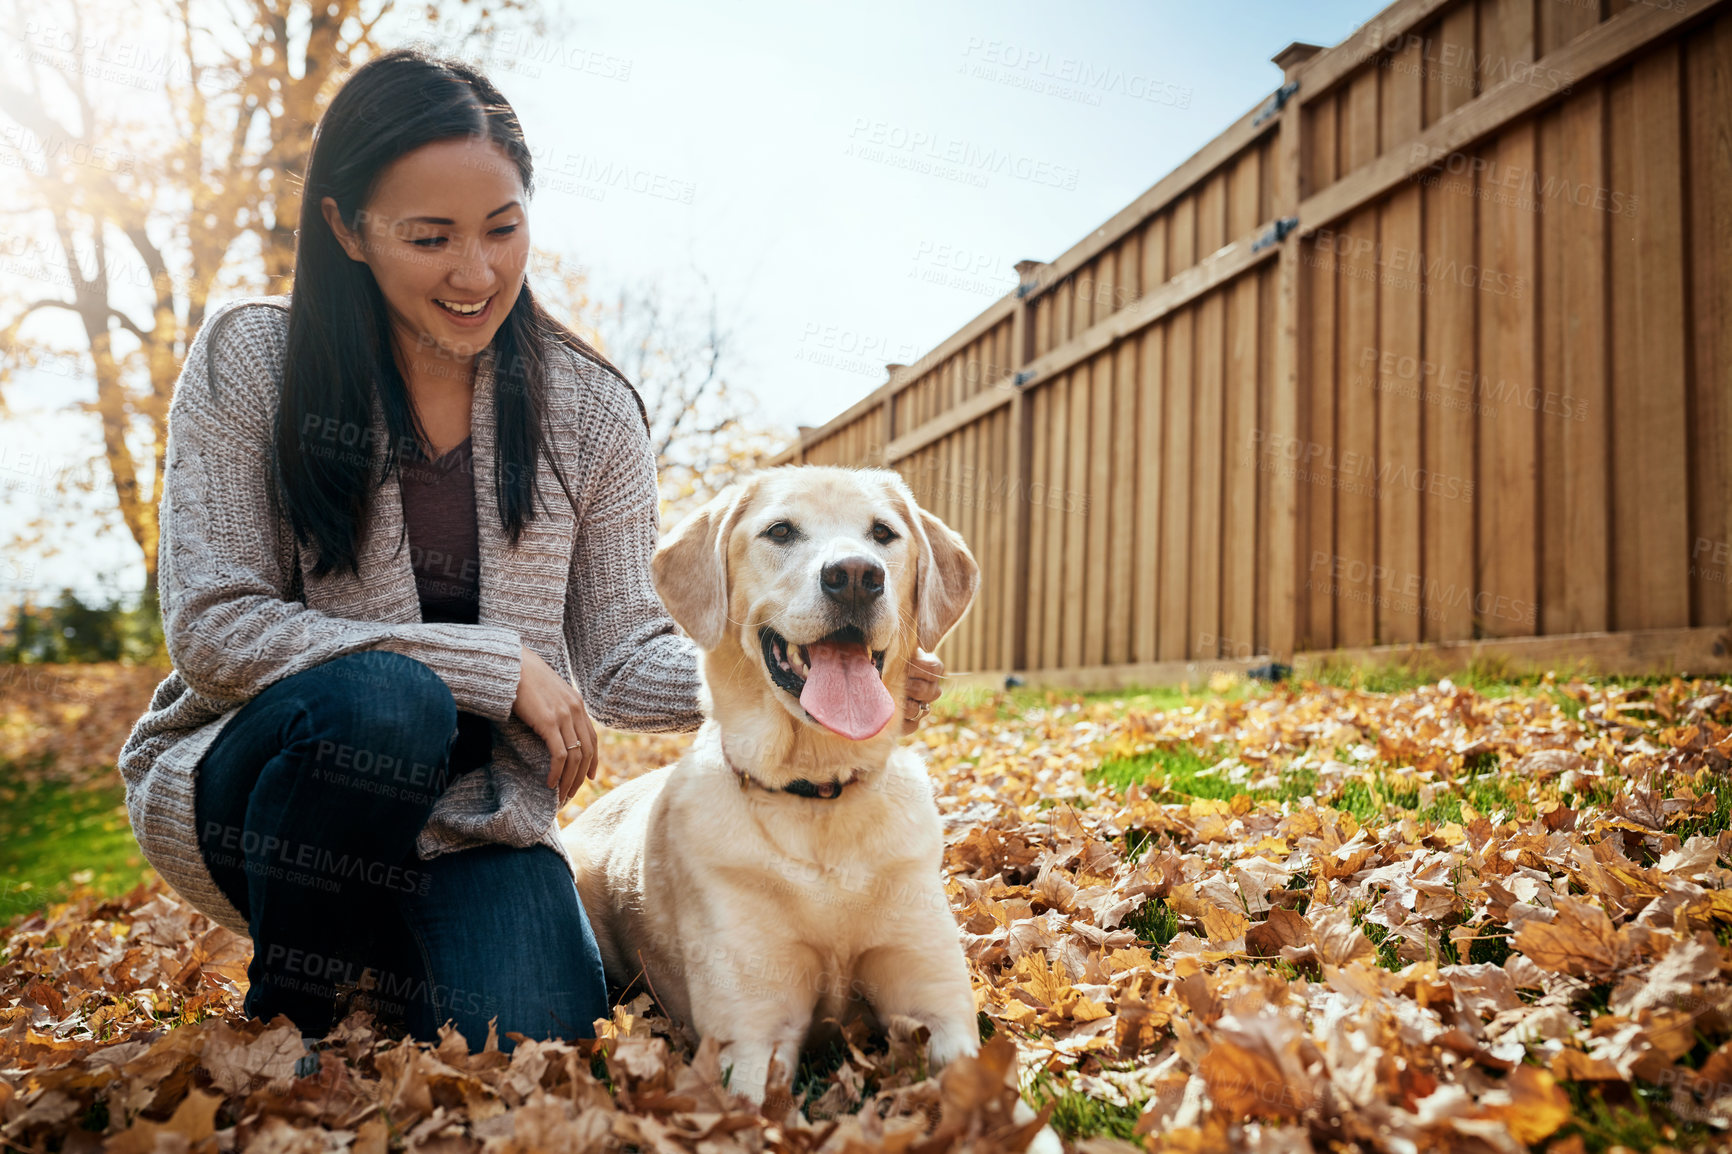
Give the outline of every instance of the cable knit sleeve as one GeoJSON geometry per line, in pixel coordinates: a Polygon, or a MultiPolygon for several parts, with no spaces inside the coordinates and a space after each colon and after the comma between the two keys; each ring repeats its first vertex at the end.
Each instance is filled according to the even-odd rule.
{"type": "Polygon", "coordinates": [[[613,402],[600,406],[594,427],[586,430],[584,453],[594,455],[572,561],[564,629],[578,685],[592,719],[616,729],[656,732],[696,729],[703,719],[699,699],[698,648],[680,632],[654,590],[650,564],[659,537],[656,465],[639,412],[622,385],[600,370],[585,365],[583,388],[599,390],[613,402]]]}
{"type": "Polygon", "coordinates": [[[288,598],[295,561],[269,500],[272,452],[271,431],[286,340],[286,311],[245,299],[212,314],[201,327],[187,355],[169,409],[166,473],[160,510],[159,583],[163,624],[168,652],[185,685],[206,699],[226,706],[243,703],[277,681],[337,656],[374,648],[396,651],[426,663],[450,688],[459,708],[503,722],[510,717],[519,678],[522,641],[513,629],[486,624],[384,623],[335,617],[288,598]],[[216,381],[208,380],[207,355],[214,364],[216,381]]]}

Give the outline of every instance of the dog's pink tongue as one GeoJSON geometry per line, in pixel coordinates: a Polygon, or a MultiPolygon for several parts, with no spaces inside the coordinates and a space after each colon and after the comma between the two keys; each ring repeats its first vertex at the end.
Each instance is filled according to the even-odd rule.
{"type": "Polygon", "coordinates": [[[807,646],[809,669],[800,700],[807,712],[827,729],[854,740],[863,740],[879,733],[895,713],[895,703],[881,680],[865,645],[820,641],[807,646]]]}

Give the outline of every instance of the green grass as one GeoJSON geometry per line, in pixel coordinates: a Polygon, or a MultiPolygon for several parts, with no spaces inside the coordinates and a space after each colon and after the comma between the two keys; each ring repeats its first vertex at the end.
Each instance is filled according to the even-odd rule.
{"type": "Polygon", "coordinates": [[[1700,1123],[1678,1120],[1668,1107],[1670,1092],[1638,1080],[1629,1086],[1592,1084],[1566,1081],[1559,1084],[1572,1101],[1572,1118],[1558,1132],[1557,1138],[1580,1135],[1588,1151],[1598,1154],[1618,1147],[1634,1150],[1650,1150],[1662,1144],[1693,1144],[1709,1135],[1708,1128],[1700,1123]]]}
{"type": "Polygon", "coordinates": [[[1107,760],[1089,775],[1091,782],[1105,784],[1121,790],[1134,783],[1144,783],[1157,774],[1165,779],[1167,792],[1190,797],[1226,800],[1239,793],[1249,792],[1243,784],[1236,784],[1219,775],[1200,776],[1227,755],[1224,750],[1213,756],[1204,756],[1187,744],[1153,749],[1131,758],[1107,760]]]}
{"type": "Polygon", "coordinates": [[[1037,1111],[1050,1102],[1055,1103],[1048,1122],[1062,1137],[1074,1141],[1089,1137],[1105,1136],[1125,1141],[1134,1140],[1135,1127],[1142,1111],[1142,1103],[1134,1102],[1121,1106],[1100,1100],[1064,1086],[1056,1076],[1042,1073],[1031,1085],[1026,1098],[1037,1111]]]}
{"type": "Polygon", "coordinates": [[[1156,898],[1146,902],[1125,919],[1124,925],[1135,933],[1137,938],[1151,948],[1151,952],[1156,954],[1175,937],[1179,930],[1179,919],[1168,907],[1165,898],[1156,898]]]}
{"type": "MultiPolygon", "coordinates": [[[[1517,692],[1536,693],[1552,698],[1571,718],[1580,716],[1582,705],[1553,684],[1547,684],[1547,674],[1519,669],[1508,661],[1494,658],[1475,660],[1465,669],[1448,670],[1421,657],[1418,661],[1397,661],[1376,665],[1329,663],[1293,681],[1310,680],[1320,685],[1360,689],[1383,693],[1399,692],[1433,684],[1446,677],[1457,687],[1471,688],[1486,698],[1505,697],[1517,692]]],[[[1580,678],[1598,687],[1652,686],[1672,681],[1672,676],[1610,676],[1581,672],[1580,678]]],[[[1575,679],[1578,674],[1562,668],[1553,669],[1554,681],[1566,682],[1575,679]]]]}
{"type": "Polygon", "coordinates": [[[1732,776],[1724,774],[1712,774],[1706,787],[1699,784],[1694,786],[1698,793],[1711,791],[1715,801],[1713,814],[1685,820],[1672,830],[1681,838],[1700,836],[1714,837],[1732,827],[1732,776]]]}
{"type": "Polygon", "coordinates": [[[40,782],[21,779],[11,765],[0,765],[0,925],[6,925],[66,897],[76,887],[75,875],[107,897],[125,893],[147,877],[149,872],[128,824],[122,785],[79,788],[55,781],[40,782]]]}

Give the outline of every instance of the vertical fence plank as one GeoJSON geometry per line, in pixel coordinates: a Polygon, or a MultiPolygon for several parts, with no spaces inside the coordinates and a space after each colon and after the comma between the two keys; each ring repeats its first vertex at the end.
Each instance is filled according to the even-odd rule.
{"type": "MultiPolygon", "coordinates": [[[[1377,433],[1377,555],[1384,577],[1377,591],[1375,622],[1378,643],[1412,643],[1420,640],[1422,449],[1423,406],[1419,394],[1421,350],[1421,313],[1426,277],[1422,246],[1420,187],[1410,183],[1390,194],[1381,211],[1380,242],[1384,265],[1379,304],[1378,339],[1371,365],[1362,350],[1349,350],[1358,365],[1353,377],[1376,391],[1377,433]]],[[[1408,42],[1382,72],[1380,131],[1382,152],[1397,150],[1420,132],[1423,113],[1424,43],[1408,42]]]]}
{"type": "Polygon", "coordinates": [[[1089,366],[1086,362],[1078,365],[1068,373],[1070,409],[1068,419],[1069,438],[1064,508],[1066,542],[1063,586],[1064,593],[1061,647],[1064,668],[1076,668],[1083,664],[1085,580],[1088,540],[1089,461],[1092,386],[1089,366]]]}
{"type": "Polygon", "coordinates": [[[1301,297],[1307,307],[1306,327],[1312,334],[1309,384],[1301,414],[1303,437],[1291,451],[1282,442],[1272,442],[1266,453],[1272,467],[1294,471],[1296,500],[1303,511],[1306,531],[1302,544],[1300,603],[1303,624],[1298,631],[1297,649],[1321,649],[1335,646],[1336,627],[1330,565],[1335,552],[1335,509],[1333,489],[1317,482],[1324,476],[1323,454],[1334,452],[1337,401],[1336,358],[1338,323],[1337,294],[1339,256],[1320,237],[1304,241],[1302,275],[1308,284],[1301,297]]]}
{"type": "Polygon", "coordinates": [[[1473,3],[1463,3],[1447,11],[1442,20],[1438,70],[1442,81],[1440,96],[1440,115],[1449,113],[1471,101],[1476,94],[1474,65],[1477,40],[1477,9],[1473,3]]]}
{"type": "Polygon", "coordinates": [[[1421,640],[1421,494],[1426,486],[1422,452],[1422,422],[1427,418],[1419,392],[1422,375],[1421,323],[1422,289],[1428,287],[1421,251],[1421,196],[1419,187],[1409,184],[1393,194],[1383,208],[1380,236],[1386,264],[1379,302],[1378,337],[1375,348],[1347,350],[1356,365],[1351,380],[1367,393],[1373,393],[1378,425],[1376,462],[1378,562],[1384,576],[1377,589],[1376,634],[1379,644],[1410,643],[1421,640]]]}
{"type": "Polygon", "coordinates": [[[1167,237],[1169,214],[1164,212],[1150,220],[1143,230],[1140,249],[1142,265],[1140,275],[1141,291],[1146,294],[1167,280],[1167,237]]]}
{"type": "MultiPolygon", "coordinates": [[[[944,439],[952,446],[954,467],[948,479],[948,489],[955,519],[952,523],[977,554],[983,551],[983,542],[977,523],[973,481],[977,474],[978,422],[973,422],[944,439]]],[[[980,616],[978,603],[964,622],[963,643],[964,668],[980,669],[978,648],[980,616]]]]}
{"type": "Polygon", "coordinates": [[[1337,179],[1335,146],[1338,116],[1336,95],[1330,94],[1301,105],[1302,127],[1309,143],[1302,153],[1303,165],[1301,183],[1307,193],[1313,193],[1327,187],[1337,179]]]}
{"type": "Polygon", "coordinates": [[[1070,419],[1072,374],[1065,374],[1048,385],[1050,442],[1048,485],[1041,510],[1047,522],[1047,551],[1043,559],[1046,570],[1046,597],[1043,624],[1043,644],[1047,668],[1062,668],[1065,662],[1061,639],[1065,627],[1061,616],[1067,600],[1065,585],[1065,557],[1079,543],[1066,533],[1070,518],[1064,513],[1063,502],[1069,495],[1070,419]]]}
{"type": "MultiPolygon", "coordinates": [[[[1538,501],[1537,414],[1524,403],[1537,378],[1535,289],[1537,282],[1536,214],[1518,196],[1499,193],[1490,167],[1481,175],[1490,193],[1480,200],[1481,221],[1479,275],[1474,280],[1480,312],[1480,363],[1492,400],[1478,412],[1479,466],[1474,495],[1479,507],[1480,566],[1475,584],[1475,616],[1482,636],[1514,636],[1532,632],[1538,593],[1538,501]]],[[[1536,134],[1532,119],[1507,128],[1487,152],[1499,172],[1534,172],[1536,134]]]]}
{"type": "MultiPolygon", "coordinates": [[[[947,437],[938,441],[933,447],[936,459],[932,470],[935,513],[948,525],[956,527],[958,522],[954,499],[954,481],[957,465],[957,441],[955,437],[947,437]]],[[[947,648],[944,658],[947,665],[954,664],[957,669],[966,668],[962,655],[965,633],[961,628],[947,637],[944,644],[947,648]]]]}
{"type": "MultiPolygon", "coordinates": [[[[1424,641],[1463,640],[1472,637],[1472,595],[1477,545],[1475,529],[1476,495],[1466,487],[1474,476],[1476,412],[1479,401],[1479,375],[1475,346],[1476,290],[1461,273],[1476,225],[1473,176],[1456,177],[1445,168],[1423,190],[1424,251],[1428,265],[1436,261],[1436,272],[1427,271],[1422,340],[1428,370],[1422,375],[1424,430],[1422,452],[1428,483],[1421,498],[1422,558],[1421,636],[1424,641]]],[[[1465,88],[1445,85],[1445,94],[1465,88]]]]}
{"type": "MultiPolygon", "coordinates": [[[[1381,273],[1377,208],[1370,205],[1348,217],[1338,241],[1340,301],[1338,347],[1335,384],[1338,401],[1336,439],[1325,458],[1332,468],[1335,487],[1336,541],[1329,574],[1335,591],[1336,645],[1365,646],[1375,642],[1376,487],[1377,423],[1375,393],[1352,387],[1352,375],[1364,349],[1376,347],[1378,283],[1381,273]]],[[[1370,69],[1350,81],[1341,131],[1341,169],[1353,172],[1375,159],[1378,143],[1378,72],[1370,69]]]]}
{"type": "Polygon", "coordinates": [[[1108,531],[1114,493],[1113,428],[1114,358],[1109,351],[1096,357],[1083,370],[1090,377],[1089,434],[1089,464],[1087,486],[1087,536],[1085,581],[1077,591],[1083,600],[1083,651],[1080,664],[1086,666],[1106,664],[1106,616],[1110,594],[1110,540],[1108,531]]]}
{"type": "Polygon", "coordinates": [[[1167,273],[1169,279],[1193,265],[1197,262],[1197,198],[1194,193],[1180,198],[1174,205],[1170,216],[1167,273]]]}
{"type": "Polygon", "coordinates": [[[1193,406],[1194,455],[1191,466],[1191,587],[1188,650],[1193,656],[1216,657],[1221,630],[1221,592],[1223,397],[1225,341],[1225,290],[1205,295],[1196,308],[1195,356],[1196,372],[1193,406]]]}
{"type": "MultiPolygon", "coordinates": [[[[1578,1],[1565,3],[1554,0],[1542,0],[1537,6],[1536,33],[1537,51],[1540,58],[1564,46],[1599,23],[1598,3],[1586,4],[1578,1]]],[[[1542,75],[1535,78],[1538,83],[1569,83],[1561,78],[1542,75]]]]}
{"type": "Polygon", "coordinates": [[[1667,45],[1636,60],[1627,83],[1613,86],[1613,187],[1629,188],[1637,200],[1642,227],[1613,229],[1613,321],[1614,628],[1633,629],[1676,627],[1689,624],[1687,509],[1674,495],[1688,492],[1687,459],[1681,448],[1689,443],[1685,386],[1683,194],[1680,148],[1680,72],[1676,45],[1667,45]]]}
{"type": "MultiPolygon", "coordinates": [[[[1604,104],[1599,86],[1578,93],[1540,120],[1540,173],[1567,191],[1546,199],[1540,218],[1541,292],[1540,407],[1543,558],[1538,626],[1543,633],[1602,631],[1607,628],[1608,514],[1605,462],[1607,415],[1604,299],[1608,205],[1595,205],[1596,191],[1605,187],[1603,140],[1604,104]]],[[[1546,35],[1563,36],[1555,22],[1546,35]]]]}
{"type": "Polygon", "coordinates": [[[1137,393],[1138,424],[1136,462],[1137,512],[1134,613],[1136,625],[1133,660],[1141,663],[1157,661],[1158,600],[1163,559],[1160,544],[1162,496],[1161,478],[1164,449],[1163,424],[1165,397],[1165,325],[1158,323],[1144,332],[1140,344],[1140,369],[1137,393]]]}
{"type": "Polygon", "coordinates": [[[1732,186],[1732,16],[1723,15],[1686,45],[1686,100],[1689,111],[1690,236],[1694,238],[1691,257],[1693,349],[1690,422],[1694,435],[1690,543],[1692,594],[1695,607],[1692,625],[1732,624],[1732,438],[1732,250],[1732,204],[1726,193],[1732,186]]]}
{"type": "Polygon", "coordinates": [[[1291,599],[1296,571],[1293,548],[1295,521],[1290,505],[1277,506],[1287,500],[1273,471],[1258,468],[1254,452],[1255,438],[1269,436],[1272,429],[1280,429],[1283,441],[1294,434],[1294,409],[1282,412],[1278,406],[1298,404],[1291,390],[1279,403],[1276,396],[1278,344],[1296,337],[1296,327],[1289,328],[1280,306],[1283,263],[1291,264],[1296,250],[1284,243],[1280,262],[1259,272],[1256,278],[1260,333],[1257,344],[1251,422],[1254,443],[1239,450],[1252,473],[1252,487],[1255,504],[1254,556],[1258,561],[1255,574],[1251,654],[1287,659],[1291,654],[1291,599]],[[1279,648],[1274,638],[1277,626],[1283,631],[1279,648]],[[1277,622],[1277,603],[1283,617],[1277,622]]]}
{"type": "Polygon", "coordinates": [[[1092,323],[1098,324],[1106,320],[1115,310],[1114,301],[1118,279],[1119,251],[1117,247],[1106,250],[1096,263],[1093,293],[1092,323]]]}
{"type": "MultiPolygon", "coordinates": [[[[1267,527],[1266,608],[1258,616],[1265,626],[1266,651],[1280,661],[1290,661],[1296,648],[1301,618],[1299,599],[1303,582],[1302,561],[1306,532],[1306,512],[1298,497],[1298,478],[1279,456],[1260,452],[1266,446],[1294,444],[1300,437],[1302,403],[1313,384],[1307,360],[1313,335],[1303,291],[1308,279],[1302,266],[1303,246],[1297,234],[1283,240],[1274,277],[1269,283],[1270,328],[1264,336],[1265,372],[1255,445],[1249,447],[1262,478],[1260,492],[1267,527]]],[[[1274,158],[1269,215],[1280,219],[1295,214],[1304,190],[1301,177],[1309,165],[1301,106],[1289,104],[1282,112],[1274,158]]]]}
{"type": "Polygon", "coordinates": [[[1050,484],[1049,448],[1051,437],[1051,385],[1037,385],[1023,398],[1028,414],[1024,435],[1030,446],[1028,473],[1020,493],[1027,529],[1027,587],[1023,625],[1025,638],[1023,667],[1032,670],[1050,667],[1048,652],[1044,646],[1044,618],[1047,590],[1047,558],[1053,551],[1048,535],[1049,520],[1045,514],[1044,496],[1050,484]]]}
{"type": "Polygon", "coordinates": [[[1107,646],[1104,659],[1107,664],[1123,664],[1132,660],[1134,556],[1136,552],[1137,408],[1139,351],[1137,338],[1131,337],[1117,346],[1111,424],[1111,504],[1109,601],[1106,618],[1107,646]]]}
{"type": "Polygon", "coordinates": [[[988,622],[987,654],[983,663],[987,669],[1010,669],[1015,667],[1009,622],[1016,611],[1017,575],[1021,568],[1014,551],[1016,532],[1015,500],[1010,481],[1014,448],[1011,430],[1020,407],[1014,403],[992,415],[992,451],[993,475],[984,507],[990,519],[993,555],[1001,580],[992,618],[988,622]]]}
{"type": "Polygon", "coordinates": [[[1340,253],[1340,300],[1337,373],[1334,382],[1337,397],[1336,440],[1325,449],[1323,473],[1332,479],[1336,513],[1335,546],[1327,571],[1334,590],[1337,645],[1356,647],[1375,643],[1374,601],[1379,591],[1373,574],[1376,561],[1377,427],[1377,392],[1352,383],[1365,350],[1377,347],[1378,266],[1377,261],[1378,212],[1369,208],[1353,216],[1343,234],[1337,238],[1347,250],[1340,253]]]}
{"type": "Polygon", "coordinates": [[[1226,332],[1222,447],[1221,562],[1219,579],[1221,655],[1233,658],[1249,656],[1254,648],[1255,603],[1260,567],[1257,562],[1257,472],[1254,458],[1248,456],[1257,432],[1257,383],[1262,321],[1259,311],[1260,274],[1254,272],[1236,281],[1225,290],[1226,332]]]}
{"type": "Polygon", "coordinates": [[[1192,489],[1192,461],[1193,342],[1195,308],[1182,309],[1167,322],[1168,362],[1162,482],[1162,555],[1159,640],[1160,660],[1175,660],[1191,656],[1189,629],[1190,574],[1194,562],[1190,532],[1190,500],[1192,489]]]}

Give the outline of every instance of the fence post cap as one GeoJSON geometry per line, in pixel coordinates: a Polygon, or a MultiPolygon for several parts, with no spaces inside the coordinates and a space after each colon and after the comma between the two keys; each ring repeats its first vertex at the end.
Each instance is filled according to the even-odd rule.
{"type": "Polygon", "coordinates": [[[1322,50],[1322,46],[1304,42],[1294,41],[1270,59],[1282,69],[1285,79],[1291,79],[1294,71],[1322,50]]]}

